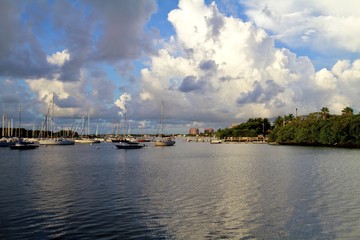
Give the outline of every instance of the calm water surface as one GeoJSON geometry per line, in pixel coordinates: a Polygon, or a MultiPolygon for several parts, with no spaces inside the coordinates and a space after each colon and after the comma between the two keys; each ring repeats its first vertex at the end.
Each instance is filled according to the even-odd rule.
{"type": "Polygon", "coordinates": [[[0,239],[186,239],[360,239],[360,150],[281,146],[274,146],[263,144],[218,144],[184,142],[178,139],[174,147],[153,147],[150,143],[148,148],[137,150],[118,150],[109,143],[93,145],[55,146],[41,147],[35,150],[21,151],[0,148],[0,239]]]}

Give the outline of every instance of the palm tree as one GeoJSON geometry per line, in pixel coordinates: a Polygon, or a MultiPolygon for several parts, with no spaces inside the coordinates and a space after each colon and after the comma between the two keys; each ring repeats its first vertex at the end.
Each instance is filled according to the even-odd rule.
{"type": "Polygon", "coordinates": [[[321,111],[323,118],[323,119],[327,119],[329,117],[330,113],[328,108],[327,107],[323,107],[321,110],[321,111]]]}
{"type": "Polygon", "coordinates": [[[345,107],[342,111],[342,115],[348,116],[349,115],[353,115],[353,109],[352,108],[347,106],[348,107],[345,107]]]}

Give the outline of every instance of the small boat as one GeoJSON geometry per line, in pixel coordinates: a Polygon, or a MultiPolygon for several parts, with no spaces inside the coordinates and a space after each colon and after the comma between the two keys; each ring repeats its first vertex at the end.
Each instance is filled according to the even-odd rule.
{"type": "Polygon", "coordinates": [[[123,140],[124,141],[120,141],[119,144],[114,145],[119,149],[139,149],[144,147],[146,145],[141,144],[138,142],[123,140]]]}
{"type": "Polygon", "coordinates": [[[126,138],[127,129],[126,128],[126,111],[124,114],[124,126],[125,126],[124,130],[124,134],[122,139],[119,138],[114,141],[114,139],[112,139],[112,142],[116,143],[118,143],[114,145],[119,149],[139,149],[144,147],[145,145],[139,143],[136,139],[132,138],[126,138]]]}
{"type": "Polygon", "coordinates": [[[122,139],[120,138],[111,138],[110,141],[114,143],[118,143],[122,141],[122,139]]]}
{"type": "Polygon", "coordinates": [[[40,146],[29,142],[24,142],[20,140],[17,142],[13,145],[9,145],[9,148],[13,150],[25,150],[34,149],[40,146]]]}
{"type": "Polygon", "coordinates": [[[211,144],[221,144],[222,142],[222,140],[218,139],[213,139],[215,140],[211,140],[210,143],[211,144]]]}
{"type": "Polygon", "coordinates": [[[80,139],[76,139],[74,140],[76,144],[77,143],[84,144],[88,144],[101,143],[100,140],[96,139],[86,138],[82,138],[80,139]]]}
{"type": "Polygon", "coordinates": [[[10,140],[0,140],[0,147],[7,147],[11,145],[14,145],[16,143],[14,141],[10,140]]]}
{"type": "Polygon", "coordinates": [[[160,139],[156,139],[155,142],[155,146],[172,146],[176,143],[174,139],[175,138],[169,137],[165,137],[163,133],[164,128],[163,125],[163,120],[164,116],[163,111],[163,101],[161,104],[161,111],[160,126],[161,124],[160,133],[160,139]]]}
{"type": "MultiPolygon", "coordinates": [[[[26,141],[23,140],[21,136],[21,132],[20,130],[19,138],[17,142],[14,143],[16,144],[9,145],[9,148],[13,150],[25,150],[34,149],[38,147],[39,147],[39,145],[35,145],[34,142],[26,141]]],[[[19,129],[21,129],[21,114],[22,108],[20,104],[19,113],[19,129]]]]}
{"type": "Polygon", "coordinates": [[[54,138],[50,139],[45,139],[39,140],[39,143],[42,145],[74,145],[75,143],[75,141],[70,139],[62,138],[54,138]]]}
{"type": "Polygon", "coordinates": [[[169,137],[165,138],[157,139],[155,142],[155,146],[173,146],[176,142],[172,139],[174,138],[169,137]]]}
{"type": "MultiPolygon", "coordinates": [[[[52,113],[50,115],[50,124],[51,128],[50,130],[51,134],[50,138],[40,139],[39,142],[40,145],[74,145],[75,143],[75,141],[67,138],[62,137],[58,138],[54,138],[53,136],[54,128],[54,122],[55,124],[54,118],[55,100],[55,95],[53,92],[52,96],[52,100],[50,102],[51,104],[48,111],[48,112],[52,113]]],[[[45,123],[48,124],[48,116],[46,113],[46,118],[45,123]]]]}
{"type": "Polygon", "coordinates": [[[137,141],[140,142],[151,142],[151,139],[145,138],[138,138],[137,141]]]}

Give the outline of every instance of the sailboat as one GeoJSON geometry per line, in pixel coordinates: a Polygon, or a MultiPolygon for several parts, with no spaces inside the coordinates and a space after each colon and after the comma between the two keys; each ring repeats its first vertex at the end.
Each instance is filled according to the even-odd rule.
{"type": "Polygon", "coordinates": [[[40,146],[34,144],[33,142],[29,142],[23,141],[23,140],[21,136],[21,106],[20,104],[19,113],[19,137],[18,141],[14,144],[13,145],[9,145],[10,149],[15,150],[25,150],[34,149],[40,146]]]}
{"type": "Polygon", "coordinates": [[[52,133],[53,135],[54,127],[54,110],[55,106],[54,99],[54,92],[53,94],[51,104],[51,105],[48,110],[48,113],[50,110],[50,121],[51,127],[50,132],[51,130],[51,136],[50,138],[40,139],[39,142],[42,145],[74,145],[75,143],[75,141],[61,137],[62,138],[53,138],[52,133]]]}
{"type": "Polygon", "coordinates": [[[163,111],[163,100],[161,103],[161,110],[160,127],[161,125],[160,132],[160,139],[156,139],[155,144],[155,146],[172,146],[176,143],[174,139],[173,138],[168,136],[164,136],[163,131],[163,120],[164,116],[163,111]]]}
{"type": "Polygon", "coordinates": [[[139,149],[144,147],[146,145],[141,144],[137,141],[133,139],[127,139],[126,136],[127,131],[126,126],[126,113],[124,113],[124,134],[123,138],[118,140],[117,144],[115,146],[119,149],[139,149]]]}
{"type": "Polygon", "coordinates": [[[90,114],[88,113],[87,115],[88,119],[87,132],[86,134],[88,137],[84,137],[83,134],[85,126],[85,119],[83,114],[82,120],[82,124],[81,137],[78,139],[74,139],[75,143],[88,144],[100,143],[100,140],[92,138],[89,137],[90,135],[90,114]]]}

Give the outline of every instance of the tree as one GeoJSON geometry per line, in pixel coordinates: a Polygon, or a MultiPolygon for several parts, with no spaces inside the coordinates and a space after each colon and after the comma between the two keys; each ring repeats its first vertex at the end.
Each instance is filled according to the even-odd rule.
{"type": "Polygon", "coordinates": [[[323,119],[327,119],[329,117],[330,113],[328,108],[327,107],[323,107],[321,110],[321,111],[323,118],[323,119]]]}
{"type": "Polygon", "coordinates": [[[284,118],[280,116],[279,116],[275,119],[274,124],[275,127],[280,127],[284,125],[284,118]]]}
{"type": "Polygon", "coordinates": [[[348,107],[345,107],[342,111],[342,115],[346,116],[353,115],[353,109],[352,108],[347,106],[348,107]]]}

